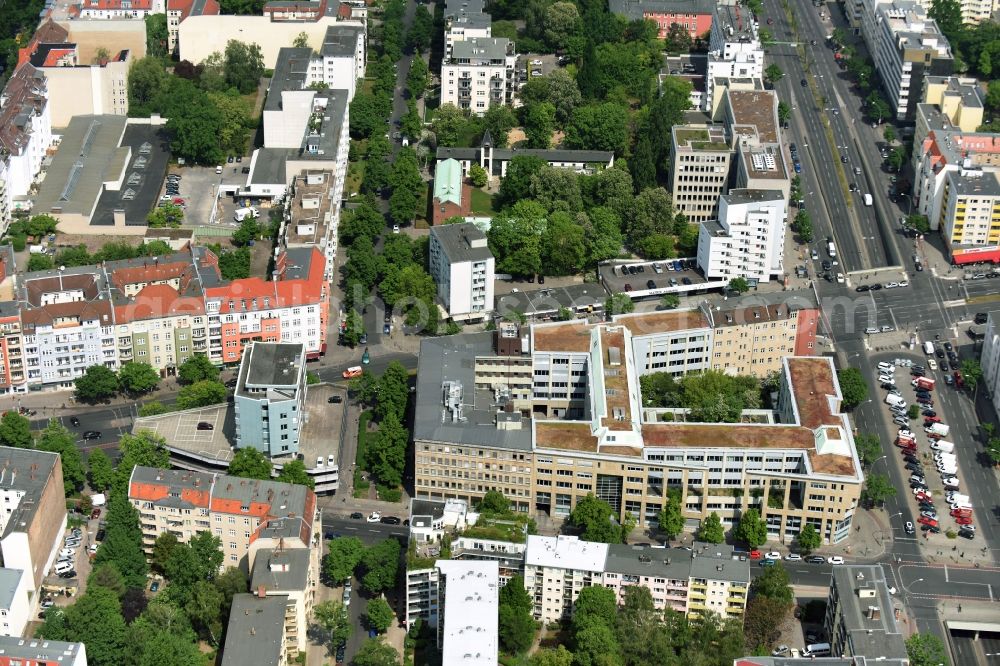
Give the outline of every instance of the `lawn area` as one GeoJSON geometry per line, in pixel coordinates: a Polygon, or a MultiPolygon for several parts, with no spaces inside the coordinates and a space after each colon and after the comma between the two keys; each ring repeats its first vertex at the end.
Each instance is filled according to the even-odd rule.
{"type": "Polygon", "coordinates": [[[481,515],[476,524],[465,529],[461,534],[466,537],[524,543],[526,533],[535,533],[536,526],[533,520],[525,514],[510,511],[504,514],[494,516],[486,514],[481,515]]]}
{"type": "Polygon", "coordinates": [[[355,463],[354,484],[354,497],[359,498],[367,498],[370,482],[362,479],[362,472],[366,469],[365,464],[368,446],[373,443],[376,433],[368,431],[368,425],[372,417],[372,411],[363,411],[359,418],[359,425],[355,463]]]}
{"type": "Polygon", "coordinates": [[[365,163],[364,159],[360,161],[349,163],[348,170],[345,182],[344,197],[349,199],[355,193],[360,191],[360,187],[364,177],[365,163]]]}
{"type": "Polygon", "coordinates": [[[474,187],[471,191],[471,211],[475,214],[487,216],[492,216],[495,212],[493,206],[493,196],[484,190],[474,187]]]}

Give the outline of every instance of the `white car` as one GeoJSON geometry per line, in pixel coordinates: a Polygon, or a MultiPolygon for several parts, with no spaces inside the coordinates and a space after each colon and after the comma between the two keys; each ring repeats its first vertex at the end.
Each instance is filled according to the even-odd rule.
{"type": "Polygon", "coordinates": [[[904,280],[902,282],[901,280],[898,284],[899,287],[908,287],[909,285],[908,281],[904,280]]]}
{"type": "Polygon", "coordinates": [[[880,383],[884,383],[895,384],[896,381],[894,376],[889,374],[883,374],[878,377],[880,383]]]}
{"type": "Polygon", "coordinates": [[[367,517],[366,521],[369,523],[378,523],[381,519],[381,512],[374,511],[367,517]]]}
{"type": "Polygon", "coordinates": [[[889,289],[896,288],[900,286],[900,283],[896,282],[889,282],[884,285],[884,289],[889,289]]]}
{"type": "Polygon", "coordinates": [[[827,560],[828,564],[838,565],[846,563],[842,556],[831,556],[827,560]]]}
{"type": "Polygon", "coordinates": [[[960,486],[959,479],[954,476],[943,477],[942,481],[945,487],[957,488],[960,486]]]}
{"type": "Polygon", "coordinates": [[[934,359],[928,359],[927,362],[929,369],[933,370],[937,370],[938,368],[937,361],[934,359]]]}
{"type": "Polygon", "coordinates": [[[76,548],[64,548],[59,551],[59,557],[69,558],[73,557],[76,553],[76,548]]]}
{"type": "Polygon", "coordinates": [[[771,560],[781,560],[781,555],[777,552],[769,552],[764,555],[764,559],[771,560]]]}
{"type": "Polygon", "coordinates": [[[836,281],[841,284],[845,283],[845,277],[843,273],[838,272],[836,276],[836,281]]]}
{"type": "Polygon", "coordinates": [[[914,436],[913,432],[905,428],[901,428],[898,432],[898,437],[906,437],[913,438],[914,436]]]}
{"type": "Polygon", "coordinates": [[[785,561],[801,561],[802,559],[801,555],[794,553],[788,553],[784,558],[785,561]]]}
{"type": "Polygon", "coordinates": [[[400,233],[400,228],[398,224],[394,224],[393,226],[392,233],[396,234],[400,233]]]}

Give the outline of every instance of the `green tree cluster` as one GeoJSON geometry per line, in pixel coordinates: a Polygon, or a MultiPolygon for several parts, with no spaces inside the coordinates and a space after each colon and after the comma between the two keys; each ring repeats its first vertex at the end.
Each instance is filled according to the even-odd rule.
{"type": "Polygon", "coordinates": [[[400,552],[401,548],[399,543],[395,538],[389,537],[367,549],[361,559],[360,566],[360,579],[365,589],[376,595],[394,588],[399,571],[400,552]]]}
{"type": "Polygon", "coordinates": [[[644,405],[654,407],[676,407],[690,410],[684,417],[687,421],[719,423],[739,421],[742,410],[759,408],[761,401],[761,383],[759,379],[751,376],[730,375],[717,371],[710,370],[699,374],[692,374],[676,379],[668,373],[651,373],[640,377],[640,389],[644,405]]]}
{"type": "Polygon", "coordinates": [[[537,628],[532,614],[533,608],[533,601],[525,588],[523,576],[516,575],[500,590],[499,601],[499,637],[501,647],[505,653],[513,655],[523,654],[532,645],[537,628]]]}
{"type": "Polygon", "coordinates": [[[843,397],[844,406],[850,409],[856,406],[868,398],[869,388],[861,372],[858,368],[849,367],[838,370],[838,379],[843,397]]]}
{"type": "Polygon", "coordinates": [[[580,531],[580,538],[584,540],[612,544],[625,543],[635,524],[635,518],[628,513],[624,522],[620,522],[609,504],[591,493],[577,501],[568,518],[567,523],[580,531]]]}

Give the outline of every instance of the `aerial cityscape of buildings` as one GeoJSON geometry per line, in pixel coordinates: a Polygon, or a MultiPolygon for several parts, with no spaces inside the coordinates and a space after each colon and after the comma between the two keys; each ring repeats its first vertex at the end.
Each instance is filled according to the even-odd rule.
{"type": "Polygon", "coordinates": [[[237,665],[582,663],[644,663],[641,651],[668,639],[676,657],[704,652],[706,663],[744,666],[985,665],[1000,652],[995,598],[1000,394],[1000,152],[995,0],[817,0],[791,9],[731,1],[623,0],[550,3],[274,0],[238,7],[223,0],[43,0],[25,9],[0,4],[9,49],[0,54],[0,492],[0,666],[109,666],[162,647],[181,663],[237,665]],[[103,637],[105,609],[118,638],[103,637]],[[712,646],[682,644],[712,634],[712,646]]]}

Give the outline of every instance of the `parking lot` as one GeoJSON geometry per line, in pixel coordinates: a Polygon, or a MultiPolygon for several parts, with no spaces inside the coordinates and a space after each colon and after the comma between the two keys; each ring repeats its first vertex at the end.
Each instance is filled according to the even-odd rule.
{"type": "Polygon", "coordinates": [[[231,442],[235,442],[235,415],[228,404],[135,419],[132,431],[150,430],[166,439],[169,449],[222,465],[228,464],[232,457],[231,442]],[[212,429],[199,429],[198,425],[203,422],[210,424],[212,429]]]}
{"type": "Polygon", "coordinates": [[[244,187],[247,175],[242,174],[242,167],[249,163],[245,158],[241,163],[229,163],[222,165],[224,171],[221,175],[216,172],[216,167],[187,166],[172,166],[168,174],[180,175],[177,194],[166,195],[166,182],[161,184],[158,196],[160,201],[167,201],[177,198],[184,199],[185,217],[184,224],[188,226],[201,226],[213,223],[213,210],[215,206],[216,213],[214,223],[235,227],[233,216],[235,209],[244,205],[243,201],[239,202],[231,195],[218,196],[219,184],[244,187]]]}
{"type": "Polygon", "coordinates": [[[887,387],[894,382],[895,392],[906,402],[906,406],[893,408],[886,404],[890,417],[899,430],[895,444],[905,470],[904,477],[908,482],[917,522],[903,524],[903,538],[918,538],[931,544],[943,544],[950,540],[947,533],[964,537],[975,547],[981,538],[972,527],[963,529],[964,518],[953,514],[948,492],[952,491],[960,495],[969,491],[962,489],[962,475],[954,461],[961,455],[971,455],[947,425],[950,410],[945,409],[943,393],[956,390],[944,380],[950,373],[939,366],[940,361],[932,356],[915,361],[906,358],[883,361],[879,368],[883,390],[892,393],[887,387]],[[922,376],[927,384],[919,388],[912,385],[922,376]],[[917,418],[911,418],[913,405],[917,406],[917,418]],[[936,434],[927,430],[939,426],[942,431],[936,434]],[[883,382],[891,376],[893,382],[883,382]],[[927,380],[934,382],[932,387],[927,380]]]}
{"type": "Polygon", "coordinates": [[[611,263],[600,266],[601,281],[610,293],[627,293],[633,300],[658,297],[668,293],[684,294],[701,292],[714,288],[722,288],[726,283],[719,281],[709,283],[697,269],[695,258],[646,262],[611,263]]]}

